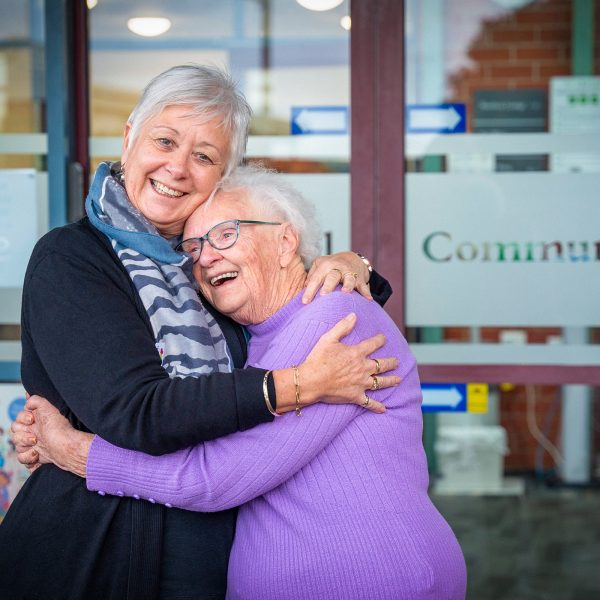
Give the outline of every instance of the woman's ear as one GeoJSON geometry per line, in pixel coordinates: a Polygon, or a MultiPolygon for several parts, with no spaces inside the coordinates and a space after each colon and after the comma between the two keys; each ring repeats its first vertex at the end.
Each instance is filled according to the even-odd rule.
{"type": "Polygon", "coordinates": [[[299,237],[297,232],[290,223],[286,222],[282,224],[279,239],[279,262],[281,268],[286,268],[293,260],[296,256],[299,245],[299,237]]]}
{"type": "Polygon", "coordinates": [[[127,123],[124,130],[123,144],[122,149],[121,161],[121,165],[124,165],[127,159],[129,151],[129,141],[131,130],[131,124],[127,123]]]}

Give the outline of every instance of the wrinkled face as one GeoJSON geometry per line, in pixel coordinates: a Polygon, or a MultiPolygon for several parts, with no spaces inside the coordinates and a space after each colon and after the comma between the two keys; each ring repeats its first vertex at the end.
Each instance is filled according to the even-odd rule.
{"type": "Polygon", "coordinates": [[[189,112],[189,106],[172,106],[164,109],[161,113],[145,122],[134,140],[128,148],[130,126],[126,127],[124,147],[121,161],[124,166],[126,191],[131,202],[165,237],[181,234],[185,222],[195,209],[206,200],[221,177],[228,157],[229,147],[228,134],[214,121],[204,121],[196,116],[186,116],[189,112]]]}
{"type": "MultiPolygon", "coordinates": [[[[264,320],[277,292],[276,287],[277,276],[280,270],[279,257],[279,233],[282,227],[275,225],[240,224],[239,238],[233,246],[224,250],[215,250],[205,240],[200,258],[194,267],[194,274],[205,297],[222,313],[243,324],[259,323],[264,320]]],[[[193,213],[185,226],[184,239],[201,236],[218,223],[232,219],[278,221],[266,218],[248,203],[242,191],[227,192],[219,192],[209,206],[203,206],[193,213]]]]}

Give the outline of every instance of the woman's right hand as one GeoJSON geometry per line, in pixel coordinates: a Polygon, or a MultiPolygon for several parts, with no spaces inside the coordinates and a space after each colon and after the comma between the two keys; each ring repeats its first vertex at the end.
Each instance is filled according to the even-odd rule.
{"type": "Polygon", "coordinates": [[[52,463],[63,469],[85,478],[86,459],[94,435],[74,429],[66,418],[49,402],[44,398],[35,395],[28,398],[24,410],[20,412],[11,426],[12,439],[16,449],[18,461],[27,466],[31,472],[42,464],[52,463]]]}
{"type": "Polygon", "coordinates": [[[356,315],[350,314],[339,322],[319,339],[303,364],[299,366],[303,404],[309,404],[319,400],[335,404],[353,403],[377,413],[385,412],[385,405],[371,398],[365,407],[366,395],[373,385],[373,374],[377,377],[378,389],[396,386],[401,382],[400,377],[393,375],[386,376],[381,374],[398,368],[397,358],[377,358],[377,362],[369,356],[385,344],[385,338],[382,333],[353,345],[345,345],[340,340],[350,333],[356,324],[356,315]],[[379,363],[379,372],[377,373],[377,363],[379,363]]]}

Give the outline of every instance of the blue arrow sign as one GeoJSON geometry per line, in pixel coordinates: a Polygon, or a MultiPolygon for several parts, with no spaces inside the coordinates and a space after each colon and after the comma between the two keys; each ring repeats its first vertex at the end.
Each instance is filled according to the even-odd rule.
{"type": "Polygon", "coordinates": [[[434,133],[443,134],[464,133],[466,130],[466,104],[436,104],[432,105],[422,104],[415,105],[407,105],[405,114],[406,122],[406,129],[407,133],[434,133]]]}
{"type": "Polygon", "coordinates": [[[297,135],[334,134],[348,134],[349,111],[347,106],[313,106],[311,107],[292,107],[291,122],[291,135],[297,135]]]}
{"type": "Polygon", "coordinates": [[[422,412],[466,412],[467,408],[467,388],[466,384],[457,384],[453,383],[445,384],[431,384],[423,383],[421,385],[423,398],[422,407],[422,412]]]}

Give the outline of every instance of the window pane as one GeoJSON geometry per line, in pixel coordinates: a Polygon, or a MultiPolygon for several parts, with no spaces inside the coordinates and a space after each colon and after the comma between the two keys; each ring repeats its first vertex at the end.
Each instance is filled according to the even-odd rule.
{"type": "Polygon", "coordinates": [[[226,0],[208,3],[170,2],[168,11],[153,2],[103,0],[90,12],[92,161],[94,168],[100,160],[119,158],[124,125],[142,89],[152,77],[173,65],[192,62],[221,66],[230,71],[251,105],[254,113],[248,146],[248,158],[290,174],[294,183],[315,203],[324,231],[324,250],[330,252],[349,248],[350,231],[349,166],[349,32],[341,24],[341,19],[349,14],[348,0],[335,9],[321,12],[309,11],[292,0],[226,0]],[[148,15],[169,17],[172,25],[168,31],[158,37],[140,37],[127,29],[128,18],[148,15]],[[297,127],[292,136],[292,114],[297,127]]]}

